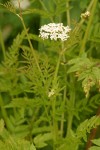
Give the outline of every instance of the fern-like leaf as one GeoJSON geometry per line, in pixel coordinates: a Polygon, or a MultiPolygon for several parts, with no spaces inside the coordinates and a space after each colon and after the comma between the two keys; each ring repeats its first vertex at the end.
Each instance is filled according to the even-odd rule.
{"type": "Polygon", "coordinates": [[[80,139],[83,138],[86,142],[87,140],[87,133],[90,133],[90,131],[92,128],[96,128],[99,124],[100,126],[100,117],[98,116],[94,116],[91,118],[86,120],[79,125],[76,131],[76,137],[80,139]]]}
{"type": "Polygon", "coordinates": [[[16,10],[13,4],[9,1],[7,1],[7,2],[3,4],[1,2],[0,5],[1,5],[11,12],[15,14],[16,14],[16,10]]]}
{"type": "Polygon", "coordinates": [[[15,65],[18,59],[19,50],[22,42],[24,40],[25,36],[25,31],[22,31],[22,33],[17,35],[18,36],[14,39],[13,43],[9,49],[9,51],[10,52],[6,53],[6,59],[4,63],[8,66],[10,66],[15,65]]]}
{"type": "Polygon", "coordinates": [[[4,121],[2,120],[0,120],[0,127],[2,128],[2,132],[0,132],[0,149],[5,150],[16,150],[14,149],[19,150],[36,150],[35,146],[28,141],[24,139],[19,138],[15,135],[11,135],[4,127],[4,121]]]}
{"type": "Polygon", "coordinates": [[[85,53],[84,55],[83,55],[80,57],[70,60],[68,64],[71,65],[70,70],[69,68],[68,73],[75,72],[76,77],[78,77],[78,81],[82,81],[82,86],[84,90],[86,97],[88,97],[90,89],[95,85],[99,87],[97,88],[100,89],[100,68],[95,65],[97,64],[93,61],[92,61],[88,58],[87,57],[85,53]]]}

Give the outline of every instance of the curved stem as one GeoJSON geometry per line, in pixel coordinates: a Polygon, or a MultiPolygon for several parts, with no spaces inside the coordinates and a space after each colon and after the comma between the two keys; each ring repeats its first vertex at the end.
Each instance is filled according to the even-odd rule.
{"type": "MultiPolygon", "coordinates": [[[[88,5],[87,9],[89,12],[93,4],[94,0],[91,0],[89,5],[88,5]]],[[[81,26],[84,22],[86,20],[82,19],[81,20],[79,23],[79,26],[81,26]]]]}
{"type": "Polygon", "coordinates": [[[3,55],[5,61],[6,53],[5,46],[3,40],[2,33],[0,29],[0,41],[3,54],[3,55]]]}
{"type": "Polygon", "coordinates": [[[35,52],[35,50],[34,50],[31,42],[29,36],[25,25],[24,22],[23,18],[21,18],[21,21],[23,26],[26,33],[29,44],[29,45],[31,49],[31,51],[35,60],[38,70],[41,72],[40,66],[39,66],[37,58],[35,52]]]}
{"type": "Polygon", "coordinates": [[[20,13],[21,18],[22,17],[22,13],[20,4],[20,0],[18,0],[19,9],[20,13]]]}
{"type": "MultiPolygon", "coordinates": [[[[91,133],[90,134],[89,138],[86,145],[86,149],[84,150],[89,150],[89,149],[92,145],[92,141],[95,137],[98,129],[98,125],[96,128],[92,129],[91,133]]],[[[99,108],[98,108],[96,116],[100,116],[100,105],[99,108]]]]}
{"type": "Polygon", "coordinates": [[[25,25],[24,20],[22,16],[22,14],[20,4],[20,0],[18,0],[19,8],[20,12],[19,16],[17,13],[17,15],[20,19],[24,29],[25,30],[28,42],[33,56],[35,60],[36,65],[38,69],[42,76],[42,72],[39,65],[38,60],[36,56],[35,51],[33,47],[30,39],[28,34],[27,29],[25,25]]]}
{"type": "Polygon", "coordinates": [[[87,26],[86,30],[82,43],[80,50],[80,54],[84,52],[85,50],[85,45],[90,31],[91,25],[94,15],[97,4],[98,0],[94,0],[93,6],[89,20],[87,26]]]}
{"type": "Polygon", "coordinates": [[[33,47],[30,39],[25,25],[24,21],[22,17],[18,15],[18,16],[20,19],[22,23],[24,29],[26,33],[27,38],[31,51],[35,61],[36,65],[38,69],[42,76],[42,72],[38,62],[38,59],[37,59],[35,51],[33,47]]]}

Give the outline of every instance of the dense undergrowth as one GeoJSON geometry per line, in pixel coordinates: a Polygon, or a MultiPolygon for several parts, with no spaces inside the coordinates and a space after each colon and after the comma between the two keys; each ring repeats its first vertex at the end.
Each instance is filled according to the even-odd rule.
{"type": "Polygon", "coordinates": [[[21,1],[18,0],[18,10],[12,2],[5,1],[1,1],[0,6],[0,48],[0,119],[0,149],[5,150],[100,150],[100,133],[99,129],[100,121],[100,50],[100,2],[97,0],[86,0],[82,1],[74,0],[30,0],[30,7],[24,10],[21,9],[21,1]],[[51,23],[56,23],[54,24],[63,23],[65,27],[67,25],[72,29],[68,34],[69,38],[63,41],[59,38],[58,40],[46,39],[42,39],[39,35],[39,28],[44,25],[51,23]],[[5,30],[8,34],[4,36],[5,30]]]}

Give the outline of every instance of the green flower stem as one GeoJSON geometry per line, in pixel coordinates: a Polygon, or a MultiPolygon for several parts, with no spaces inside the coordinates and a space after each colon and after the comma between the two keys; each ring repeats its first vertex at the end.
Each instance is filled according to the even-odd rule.
{"type": "Polygon", "coordinates": [[[13,130],[14,132],[14,128],[9,119],[5,108],[4,107],[3,99],[2,98],[1,93],[0,96],[0,105],[2,116],[5,122],[6,126],[8,129],[8,130],[12,132],[13,130]]]}
{"type": "MultiPolygon", "coordinates": [[[[65,64],[64,66],[64,70],[65,74],[64,78],[65,82],[65,87],[63,93],[63,105],[65,106],[66,101],[67,97],[66,99],[67,87],[66,83],[67,75],[66,76],[67,69],[65,64]]],[[[61,118],[60,132],[61,137],[63,137],[64,123],[64,115],[65,115],[63,111],[61,118]]],[[[64,63],[66,61],[64,53],[63,55],[62,59],[63,57],[63,61],[64,63]]],[[[62,43],[62,50],[64,50],[64,43],[62,43]]]]}
{"type": "Polygon", "coordinates": [[[4,61],[6,56],[5,53],[6,53],[5,46],[3,40],[2,33],[0,29],[0,41],[3,54],[4,59],[4,61]]]}
{"type": "Polygon", "coordinates": [[[18,0],[19,9],[20,13],[20,17],[22,18],[22,13],[20,4],[20,0],[18,0]]]}
{"type": "MultiPolygon", "coordinates": [[[[70,99],[71,107],[74,108],[75,102],[75,93],[74,80],[73,76],[70,76],[70,99]]],[[[68,115],[68,120],[67,129],[66,136],[69,137],[70,135],[71,129],[72,129],[73,115],[73,109],[71,113],[71,109],[68,115]]]]}
{"type": "Polygon", "coordinates": [[[94,18],[95,11],[97,4],[98,0],[94,0],[92,9],[90,15],[89,19],[86,30],[82,43],[80,50],[80,54],[84,52],[85,50],[85,45],[87,41],[90,30],[93,18],[94,18]]]}
{"type": "Polygon", "coordinates": [[[53,150],[56,150],[55,144],[57,139],[57,123],[55,118],[56,116],[55,117],[56,109],[56,98],[55,96],[53,100],[52,98],[52,109],[53,123],[53,129],[52,127],[53,133],[53,150]]]}
{"type": "Polygon", "coordinates": [[[69,1],[67,1],[66,4],[67,11],[66,11],[67,23],[70,27],[71,22],[70,24],[70,16],[69,5],[69,1]]]}
{"type": "MultiPolygon", "coordinates": [[[[55,147],[55,145],[58,133],[57,128],[57,123],[55,119],[56,118],[55,113],[56,115],[56,98],[55,96],[53,100],[52,98],[52,105],[53,115],[52,113],[53,117],[53,131],[54,139],[54,143],[53,150],[57,149],[55,147]]],[[[61,56],[61,54],[59,54],[59,56],[56,68],[54,76],[53,85],[53,87],[54,89],[57,81],[57,76],[60,64],[61,56]]]]}
{"type": "MultiPolygon", "coordinates": [[[[87,8],[87,9],[89,12],[94,2],[94,0],[91,0],[87,8]]],[[[85,20],[83,19],[81,19],[79,23],[79,27],[81,27],[85,20]]]]}
{"type": "MultiPolygon", "coordinates": [[[[65,115],[63,111],[61,118],[60,133],[61,137],[63,137],[64,124],[64,117],[65,115]]],[[[67,90],[66,86],[65,86],[63,94],[63,99],[64,105],[65,107],[66,100],[66,96],[67,90]]],[[[65,82],[66,84],[66,81],[65,82]]]]}
{"type": "MultiPolygon", "coordinates": [[[[56,115],[55,117],[56,113],[56,98],[55,96],[52,100],[52,109],[53,123],[53,141],[54,139],[53,150],[57,149],[56,148],[55,145],[58,135],[58,128],[56,120],[56,115]]],[[[59,69],[61,57],[62,55],[61,51],[59,54],[59,58],[58,59],[56,68],[53,81],[53,89],[55,89],[55,86],[57,82],[57,77],[59,69]]]]}
{"type": "Polygon", "coordinates": [[[60,53],[59,56],[56,68],[53,81],[53,86],[54,88],[57,81],[57,76],[60,64],[60,60],[61,60],[62,53],[60,53]]]}
{"type": "Polygon", "coordinates": [[[67,132],[66,136],[69,137],[70,135],[70,134],[72,127],[73,115],[70,114],[68,117],[67,132]]]}
{"type": "MultiPolygon", "coordinates": [[[[70,96],[70,100],[72,105],[72,107],[74,107],[75,99],[75,94],[74,85],[73,78],[74,77],[70,76],[71,84],[70,96]]],[[[70,132],[72,128],[73,116],[73,111],[71,114],[71,111],[68,115],[68,120],[67,129],[66,136],[69,137],[70,136],[70,132]]],[[[67,15],[66,13],[67,19],[67,23],[70,27],[71,24],[70,22],[70,18],[69,5],[69,1],[67,1],[66,6],[68,8],[67,11],[67,15]]],[[[68,87],[66,87],[64,93],[65,94],[64,101],[67,101],[66,100],[66,95],[67,89],[66,88],[68,87]]],[[[67,73],[67,70],[66,71],[67,73]]],[[[66,102],[64,102],[64,103],[65,103],[66,102]]]]}

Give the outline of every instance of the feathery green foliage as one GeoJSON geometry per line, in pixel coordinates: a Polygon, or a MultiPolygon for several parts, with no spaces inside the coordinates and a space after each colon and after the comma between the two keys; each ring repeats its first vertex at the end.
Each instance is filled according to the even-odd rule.
{"type": "MultiPolygon", "coordinates": [[[[13,40],[10,36],[12,43],[10,47],[5,40],[3,44],[3,36],[0,36],[1,49],[4,56],[0,56],[2,59],[0,62],[0,135],[0,149],[7,150],[55,150],[85,150],[86,143],[91,130],[100,126],[99,105],[100,107],[100,72],[99,49],[100,43],[99,14],[100,2],[97,0],[85,1],[80,2],[77,0],[37,0],[31,0],[30,7],[25,10],[21,10],[21,4],[18,11],[11,1],[0,5],[2,15],[7,14],[6,9],[13,13],[18,17],[17,21],[21,22],[22,27],[20,29],[16,28],[17,35],[13,40]],[[68,39],[64,42],[59,40],[55,41],[48,39],[44,40],[38,35],[40,30],[37,30],[38,27],[52,22],[53,23],[63,23],[66,27],[67,23],[71,28],[68,39]],[[85,18],[81,18],[81,13],[85,13],[85,9],[90,12],[90,16],[86,16],[85,18]],[[75,8],[79,5],[79,9],[75,8]],[[23,30],[19,32],[23,26],[23,30]],[[29,25],[28,30],[27,25],[29,25]]],[[[93,140],[93,143],[97,146],[92,146],[89,150],[95,150],[100,148],[100,140],[93,140]]],[[[20,4],[19,0],[17,4],[20,4]]],[[[2,31],[1,27],[0,31],[2,31]]]]}
{"type": "Polygon", "coordinates": [[[1,128],[0,135],[0,149],[7,150],[5,149],[10,150],[12,149],[13,150],[17,149],[15,150],[23,150],[21,149],[26,150],[36,150],[35,146],[28,141],[24,139],[18,138],[17,139],[14,135],[10,135],[10,133],[5,129],[4,124],[4,122],[1,118],[0,123],[0,130],[1,128]]]}

